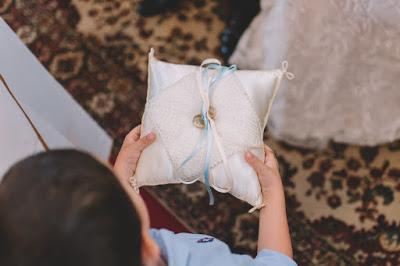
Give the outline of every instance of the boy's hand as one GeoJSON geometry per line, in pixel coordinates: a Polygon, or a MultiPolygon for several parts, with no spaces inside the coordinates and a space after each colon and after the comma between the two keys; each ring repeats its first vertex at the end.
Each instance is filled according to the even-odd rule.
{"type": "Polygon", "coordinates": [[[282,181],[279,172],[279,165],[271,149],[265,145],[265,162],[259,160],[256,156],[249,152],[245,153],[245,159],[253,168],[257,173],[260,183],[265,206],[260,211],[258,249],[260,251],[266,249],[273,250],[284,254],[290,257],[293,257],[291,242],[287,220],[284,193],[282,181]]]}
{"type": "Polygon", "coordinates": [[[143,150],[153,143],[156,137],[155,133],[150,133],[144,137],[140,138],[141,125],[138,125],[127,134],[129,135],[126,136],[116,160],[114,166],[114,170],[119,176],[125,180],[134,175],[138,161],[143,150]]]}
{"type": "Polygon", "coordinates": [[[265,158],[264,162],[257,158],[254,154],[250,152],[246,152],[245,157],[246,161],[250,164],[257,174],[260,184],[263,195],[272,191],[283,191],[283,187],[281,177],[279,171],[279,165],[275,156],[272,150],[266,145],[264,145],[265,151],[265,158]]]}

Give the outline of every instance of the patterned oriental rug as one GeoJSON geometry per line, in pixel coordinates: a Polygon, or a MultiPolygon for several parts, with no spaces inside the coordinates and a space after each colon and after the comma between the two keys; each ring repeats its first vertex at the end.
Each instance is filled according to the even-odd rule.
{"type": "MultiPolygon", "coordinates": [[[[139,124],[146,96],[146,79],[147,53],[152,45],[160,57],[171,62],[199,64],[204,58],[218,56],[219,36],[224,26],[220,1],[195,0],[186,2],[179,11],[145,19],[136,14],[137,1],[123,0],[108,1],[104,0],[0,0],[0,14],[54,76],[115,140],[114,155],[118,149],[125,134],[134,126],[139,124]]],[[[333,143],[328,148],[319,151],[299,149],[266,137],[266,141],[278,154],[286,190],[288,214],[294,248],[295,258],[300,265],[400,265],[400,141],[377,147],[359,147],[333,143]]],[[[258,217],[247,213],[249,206],[229,195],[216,193],[216,206],[208,206],[207,194],[201,183],[188,186],[173,185],[150,188],[150,192],[154,195],[193,231],[214,235],[230,244],[235,252],[255,254],[256,246],[258,217]]]]}

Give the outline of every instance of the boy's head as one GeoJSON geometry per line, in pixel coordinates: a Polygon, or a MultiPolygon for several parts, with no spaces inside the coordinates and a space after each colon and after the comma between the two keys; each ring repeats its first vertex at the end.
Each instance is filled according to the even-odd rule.
{"type": "Polygon", "coordinates": [[[58,150],[39,154],[28,158],[14,165],[5,175],[0,185],[0,265],[17,265],[22,266],[39,265],[43,266],[52,265],[96,266],[121,265],[130,266],[141,265],[149,242],[146,235],[148,225],[143,225],[144,216],[148,215],[141,213],[144,206],[137,206],[127,194],[110,169],[87,154],[72,150],[58,150]]]}

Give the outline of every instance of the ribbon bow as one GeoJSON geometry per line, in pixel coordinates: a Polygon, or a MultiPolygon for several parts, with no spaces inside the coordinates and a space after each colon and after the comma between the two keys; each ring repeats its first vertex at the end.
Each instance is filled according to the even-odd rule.
{"type": "Polygon", "coordinates": [[[280,70],[283,75],[289,80],[293,80],[295,77],[296,76],[292,73],[288,71],[288,63],[287,61],[283,61],[282,64],[281,70],[280,70]]]}

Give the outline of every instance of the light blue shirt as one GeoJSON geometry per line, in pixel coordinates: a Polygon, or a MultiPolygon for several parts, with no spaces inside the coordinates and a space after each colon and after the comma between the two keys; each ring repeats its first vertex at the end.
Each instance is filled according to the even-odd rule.
{"type": "Polygon", "coordinates": [[[263,250],[259,252],[255,258],[248,255],[233,254],[225,243],[215,238],[206,235],[183,233],[176,234],[168,230],[162,229],[159,230],[151,229],[150,233],[160,247],[162,255],[166,258],[169,266],[244,266],[262,266],[266,265],[281,266],[296,266],[297,264],[289,257],[281,253],[270,250],[263,250]]]}

